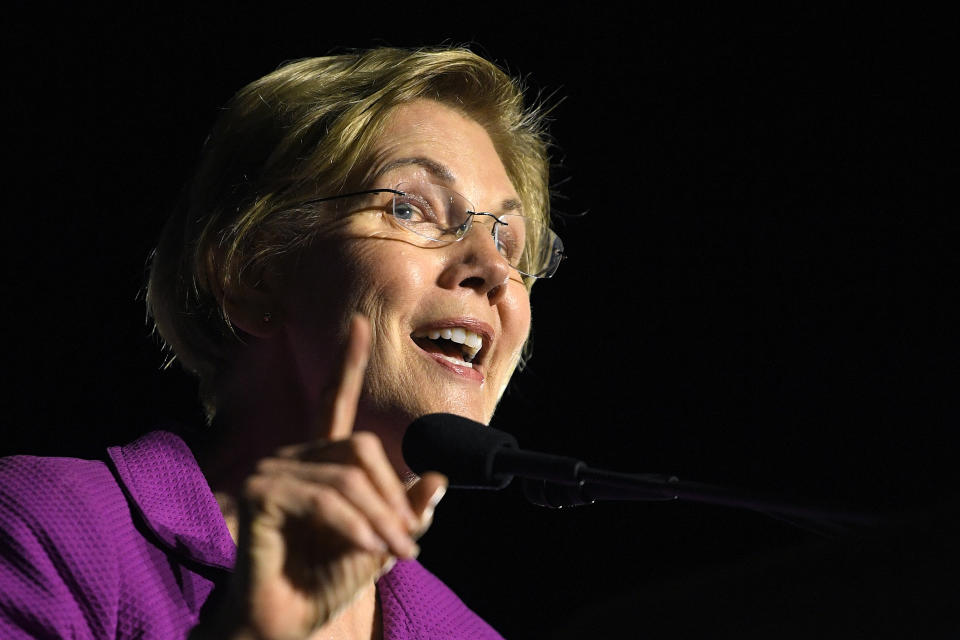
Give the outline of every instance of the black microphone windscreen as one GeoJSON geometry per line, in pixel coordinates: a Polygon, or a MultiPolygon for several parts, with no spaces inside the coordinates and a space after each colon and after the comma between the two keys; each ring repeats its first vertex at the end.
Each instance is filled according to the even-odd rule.
{"type": "Polygon", "coordinates": [[[439,471],[448,477],[451,487],[503,489],[513,477],[493,474],[493,461],[497,451],[503,447],[517,448],[517,441],[512,435],[463,417],[452,414],[438,413],[423,416],[411,423],[404,436],[402,444],[403,457],[410,469],[419,475],[427,471],[439,471]]]}

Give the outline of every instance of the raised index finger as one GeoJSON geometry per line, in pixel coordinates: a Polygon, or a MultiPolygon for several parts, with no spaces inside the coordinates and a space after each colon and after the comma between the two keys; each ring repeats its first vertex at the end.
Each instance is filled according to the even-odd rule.
{"type": "Polygon", "coordinates": [[[350,436],[353,431],[357,407],[362,390],[365,371],[369,359],[371,346],[371,326],[369,320],[360,314],[354,314],[351,319],[348,331],[347,343],[344,352],[339,374],[332,382],[332,386],[328,394],[328,404],[321,416],[320,432],[329,440],[341,440],[350,436]]]}

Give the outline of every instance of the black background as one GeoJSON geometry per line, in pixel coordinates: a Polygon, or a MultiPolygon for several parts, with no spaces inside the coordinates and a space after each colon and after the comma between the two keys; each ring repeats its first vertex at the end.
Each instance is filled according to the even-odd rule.
{"type": "Polygon", "coordinates": [[[535,358],[508,391],[493,425],[514,432],[526,448],[576,455],[602,468],[675,473],[682,477],[884,514],[908,513],[910,532],[831,543],[759,514],[686,503],[612,503],[552,512],[527,505],[518,491],[449,494],[424,542],[422,560],[507,637],[702,637],[706,635],[868,636],[955,628],[947,615],[956,556],[936,505],[952,500],[956,484],[957,318],[956,187],[959,178],[956,20],[913,10],[871,15],[843,7],[772,14],[638,8],[625,12],[592,5],[564,11],[371,5],[350,13],[317,4],[285,7],[14,11],[5,28],[7,152],[3,226],[4,424],[1,452],[96,456],[108,444],[127,441],[167,420],[200,421],[193,381],[178,371],[160,371],[161,356],[145,322],[142,298],[146,257],[220,107],[237,89],[288,60],[356,47],[462,43],[529,79],[533,91],[565,98],[553,110],[555,214],[570,256],[556,276],[533,290],[535,358]]]}

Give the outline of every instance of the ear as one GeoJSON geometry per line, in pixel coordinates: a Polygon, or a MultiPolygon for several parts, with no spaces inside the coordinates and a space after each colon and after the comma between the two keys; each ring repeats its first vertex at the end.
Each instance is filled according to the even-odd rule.
{"type": "Polygon", "coordinates": [[[230,323],[250,336],[263,339],[274,334],[281,320],[281,315],[278,302],[270,292],[262,289],[242,285],[239,290],[224,294],[223,301],[224,310],[230,323]]]}

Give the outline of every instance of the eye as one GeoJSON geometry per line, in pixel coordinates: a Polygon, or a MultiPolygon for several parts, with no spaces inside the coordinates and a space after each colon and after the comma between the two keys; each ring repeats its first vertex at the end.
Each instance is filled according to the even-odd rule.
{"type": "Polygon", "coordinates": [[[502,219],[506,218],[506,222],[498,224],[497,235],[497,242],[498,250],[508,262],[515,265],[519,263],[524,250],[524,241],[525,236],[522,218],[510,216],[511,217],[504,216],[502,219]]]}
{"type": "Polygon", "coordinates": [[[397,202],[393,209],[393,213],[396,218],[403,221],[411,221],[413,222],[422,221],[424,218],[420,208],[409,202],[397,202]]]}
{"type": "Polygon", "coordinates": [[[502,236],[498,245],[498,249],[501,255],[503,255],[509,262],[513,262],[519,258],[519,252],[516,244],[511,237],[503,238],[502,236]]]}
{"type": "Polygon", "coordinates": [[[396,196],[394,200],[393,209],[393,215],[398,221],[406,223],[431,223],[436,221],[436,217],[430,204],[423,198],[415,194],[408,194],[401,196],[396,196]]]}

